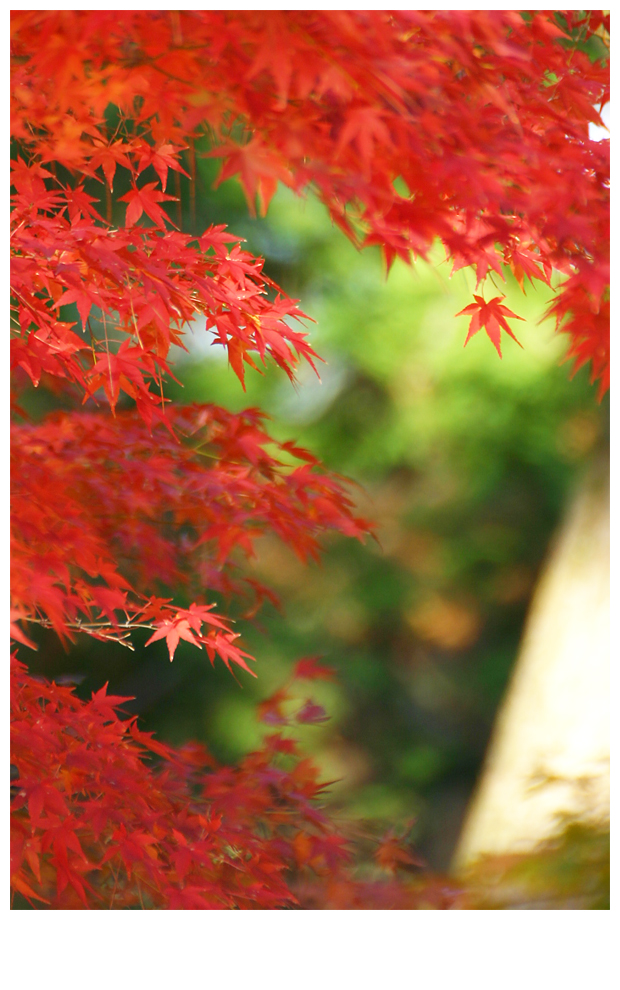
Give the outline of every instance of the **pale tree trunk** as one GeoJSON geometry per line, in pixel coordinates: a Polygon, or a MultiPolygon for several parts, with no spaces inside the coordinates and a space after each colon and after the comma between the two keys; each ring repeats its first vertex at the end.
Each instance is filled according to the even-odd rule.
{"type": "Polygon", "coordinates": [[[594,463],[581,482],[558,535],[534,595],[513,677],[498,716],[479,784],[469,809],[453,861],[454,871],[461,872],[483,856],[526,853],[558,831],[566,816],[597,826],[609,819],[609,747],[610,743],[609,660],[610,585],[609,580],[609,462],[607,456],[594,463]]]}

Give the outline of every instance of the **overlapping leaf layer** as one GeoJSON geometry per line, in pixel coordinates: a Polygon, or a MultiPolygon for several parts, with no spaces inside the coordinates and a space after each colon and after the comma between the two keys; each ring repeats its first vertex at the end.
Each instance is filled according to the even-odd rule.
{"type": "MultiPolygon", "coordinates": [[[[12,806],[12,887],[31,902],[63,909],[81,908],[256,909],[298,907],[357,908],[447,908],[455,905],[459,894],[445,885],[395,881],[389,874],[416,862],[391,835],[379,846],[377,858],[384,875],[367,881],[354,879],[352,844],[345,830],[316,805],[322,789],[315,766],[299,755],[294,741],[279,732],[266,737],[264,746],[235,768],[219,765],[201,746],[190,744],[176,751],[139,730],[134,719],[120,719],[117,706],[128,700],[108,695],[104,686],[89,702],[81,702],[70,688],[36,681],[15,658],[12,662],[12,738],[17,781],[12,806]],[[157,770],[148,757],[157,757],[157,770]]],[[[300,669],[299,676],[321,676],[314,671],[300,669]]]]}
{"type": "MultiPolygon", "coordinates": [[[[303,559],[317,556],[320,534],[332,530],[361,539],[371,528],[356,516],[342,480],[326,474],[308,452],[270,440],[258,410],[233,415],[215,407],[170,408],[164,391],[173,347],[183,347],[184,332],[199,319],[242,383],[247,369],[273,359],[293,380],[299,361],[315,362],[302,310],[263,273],[263,266],[223,227],[179,231],[168,177],[189,177],[192,213],[197,153],[221,158],[220,181],[238,175],[252,211],[265,209],[279,182],[320,196],[336,223],[360,246],[379,244],[387,259],[423,257],[439,238],[456,268],[475,265],[478,283],[509,266],[518,280],[562,278],[550,310],[570,337],[569,353],[607,388],[609,348],[608,243],[609,141],[591,142],[587,131],[608,99],[608,20],[601,13],[485,11],[14,11],[12,18],[12,363],[18,419],[13,428],[13,637],[33,647],[23,622],[51,627],[65,640],[81,633],[128,642],[132,629],[147,628],[152,641],[165,638],[171,659],[181,639],[247,671],[249,658],[228,620],[213,610],[212,595],[253,593],[252,610],[269,591],[244,577],[240,566],[262,532],[274,532],[303,559]],[[25,422],[18,400],[25,384],[45,385],[87,409],[53,414],[39,423],[25,422]],[[183,608],[164,595],[176,588],[193,604],[183,608]],[[124,224],[112,223],[113,197],[124,206],[124,224]]],[[[426,902],[411,883],[353,881],[344,835],[316,805],[321,789],[314,769],[280,733],[235,769],[219,767],[196,746],[175,753],[121,719],[105,688],[86,703],[66,688],[39,682],[13,661],[14,890],[31,901],[58,907],[448,907],[453,895],[426,883],[426,902]]],[[[470,306],[469,337],[484,327],[499,352],[513,313],[482,289],[470,306]]],[[[414,870],[416,862],[390,833],[376,858],[383,870],[414,870]]],[[[325,713],[308,698],[294,718],[300,724],[324,721],[325,713]]],[[[284,726],[282,691],[265,705],[264,721],[284,726]]],[[[320,665],[305,663],[298,676],[322,676],[320,665]]]]}
{"type": "MultiPolygon", "coordinates": [[[[194,138],[205,132],[222,163],[221,180],[238,174],[251,206],[265,208],[279,181],[299,191],[311,186],[326,203],[335,222],[361,244],[381,244],[387,258],[423,255],[438,237],[457,268],[474,264],[479,281],[508,263],[517,277],[547,281],[555,268],[565,279],[551,310],[569,334],[577,366],[589,360],[604,391],[608,366],[608,268],[609,143],[589,141],[588,124],[601,122],[597,108],[609,100],[608,64],[591,60],[578,44],[595,34],[604,51],[610,21],[595,11],[580,21],[576,12],[458,11],[315,11],[36,12],[14,14],[13,134],[23,149],[19,175],[22,272],[46,259],[39,288],[52,292],[47,311],[58,308],[60,294],[78,302],[82,323],[94,305],[118,311],[117,325],[148,353],[130,352],[130,394],[140,379],[161,374],[173,331],[196,311],[205,313],[216,339],[227,347],[238,375],[249,349],[270,353],[289,369],[297,353],[312,357],[302,337],[288,336],[283,317],[298,314],[290,302],[256,306],[260,272],[250,273],[242,261],[227,269],[224,246],[209,269],[202,256],[214,235],[198,246],[179,234],[164,234],[169,169],[181,170],[180,152],[189,145],[188,164],[194,170],[194,138]],[[96,232],[95,206],[84,194],[45,179],[54,162],[79,177],[96,177],[111,187],[118,167],[131,172],[125,230],[96,232]],[[100,270],[86,290],[80,289],[80,264],[100,270]],[[155,226],[149,233],[135,226],[146,215],[155,226]],[[158,181],[144,182],[140,175],[151,165],[158,181]],[[117,107],[121,119],[108,123],[109,105],[117,107]]],[[[69,366],[77,343],[65,328],[55,332],[27,293],[20,303],[20,334],[48,338],[56,361],[69,366]]],[[[116,401],[122,368],[109,372],[110,401],[116,401]]],[[[103,384],[107,357],[90,377],[103,384]]]]}

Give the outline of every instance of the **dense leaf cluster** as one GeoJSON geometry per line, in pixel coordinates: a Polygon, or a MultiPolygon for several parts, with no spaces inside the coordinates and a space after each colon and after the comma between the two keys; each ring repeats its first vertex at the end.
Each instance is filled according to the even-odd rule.
{"type": "MultiPolygon", "coordinates": [[[[361,244],[381,244],[387,259],[424,255],[438,237],[457,268],[474,264],[479,281],[508,264],[518,277],[548,281],[553,268],[566,279],[551,310],[570,335],[577,366],[591,359],[593,375],[608,387],[608,249],[609,143],[589,141],[588,124],[601,122],[597,108],[609,100],[609,70],[606,61],[592,61],[577,43],[596,34],[604,52],[610,20],[592,11],[580,22],[576,12],[448,11],[229,12],[219,11],[148,12],[22,12],[14,16],[14,132],[30,164],[32,193],[52,162],[112,186],[118,166],[131,172],[125,230],[96,237],[89,199],[57,187],[42,195],[56,215],[68,214],[61,230],[74,271],[101,249],[107,293],[111,279],[123,300],[119,313],[121,329],[135,337],[148,322],[159,341],[157,369],[169,350],[170,314],[178,325],[194,311],[211,314],[214,300],[205,290],[203,252],[180,235],[166,235],[163,247],[134,225],[145,214],[164,230],[168,169],[180,169],[179,152],[189,146],[189,169],[194,170],[193,138],[206,131],[222,164],[220,180],[238,174],[251,204],[265,208],[280,181],[300,192],[311,184],[326,203],[334,221],[361,244]],[[120,111],[120,122],[110,127],[105,112],[111,103],[120,111]],[[151,166],[158,181],[145,183],[140,176],[151,166]],[[122,262],[137,252],[131,276],[122,262]]],[[[249,348],[269,352],[289,366],[281,318],[292,310],[244,306],[242,294],[223,324],[213,323],[216,339],[233,351],[233,365],[238,373],[249,348]]],[[[96,285],[81,298],[81,318],[108,296],[96,285]]],[[[54,257],[53,233],[57,220],[45,241],[50,260],[54,257]]]]}
{"type": "MultiPolygon", "coordinates": [[[[15,374],[13,445],[13,599],[16,641],[32,646],[22,622],[46,625],[66,639],[81,633],[128,642],[132,629],[148,628],[151,641],[166,638],[171,660],[180,638],[249,671],[230,621],[212,610],[211,593],[238,593],[251,585],[258,600],[271,592],[238,572],[258,536],[271,530],[303,559],[317,555],[319,536],[330,529],[361,539],[371,528],[356,516],[342,481],[323,472],[313,456],[291,444],[273,445],[256,409],[235,416],[213,406],[175,408],[165,397],[171,350],[199,317],[243,385],[245,369],[273,359],[293,380],[300,359],[315,367],[300,308],[262,272],[262,264],[221,226],[185,234],[169,215],[168,175],[195,177],[196,142],[222,161],[220,181],[239,174],[251,209],[265,209],[278,184],[317,191],[335,221],[358,245],[380,244],[387,259],[423,257],[439,237],[456,268],[474,264],[479,282],[508,263],[519,280],[564,277],[551,310],[570,337],[577,367],[590,359],[604,391],[608,365],[608,142],[591,142],[587,130],[608,98],[607,68],[581,50],[584,39],[608,40],[608,21],[600,15],[494,12],[24,11],[12,17],[12,364],[15,374]],[[38,423],[23,422],[19,393],[27,383],[46,385],[87,410],[70,409],[38,423]],[[119,175],[126,184],[124,224],[112,223],[112,198],[119,175]],[[159,596],[171,586],[195,601],[186,608],[159,596]]],[[[345,839],[316,803],[321,791],[315,770],[280,733],[236,769],[217,767],[196,747],[174,752],[120,719],[105,689],[83,703],[68,688],[36,682],[17,660],[12,666],[15,786],[13,887],[21,896],[55,906],[168,907],[422,907],[418,889],[404,883],[353,881],[345,839]],[[145,758],[150,751],[164,761],[156,771],[145,758]]],[[[469,336],[484,327],[498,350],[511,313],[500,300],[475,296],[469,336]]],[[[416,868],[408,852],[390,835],[378,851],[379,869],[416,868]]],[[[322,710],[309,699],[294,717],[300,723],[322,721],[322,710]]],[[[263,713],[284,725],[281,695],[263,713]]],[[[434,906],[449,906],[451,894],[437,892],[434,906]]]]}
{"type": "MultiPolygon", "coordinates": [[[[25,898],[62,909],[81,908],[257,909],[294,907],[391,908],[450,907],[459,894],[447,886],[397,882],[388,878],[397,868],[417,863],[392,835],[377,849],[380,879],[355,880],[352,873],[353,853],[349,835],[316,804],[322,790],[316,768],[299,754],[295,742],[280,731],[266,737],[263,749],[251,754],[236,768],[221,766],[197,743],[175,751],[138,729],[135,719],[120,719],[118,709],[125,699],[107,695],[105,686],[88,702],[79,701],[72,688],[38,682],[15,657],[12,661],[12,725],[14,762],[18,778],[12,808],[12,887],[25,898]],[[150,754],[160,759],[156,771],[146,759],[150,754]]],[[[308,659],[299,663],[297,676],[305,679],[330,673],[308,659]]],[[[293,718],[301,723],[318,719],[307,703],[293,718]]],[[[263,711],[266,717],[287,700],[285,690],[263,711]]]]}

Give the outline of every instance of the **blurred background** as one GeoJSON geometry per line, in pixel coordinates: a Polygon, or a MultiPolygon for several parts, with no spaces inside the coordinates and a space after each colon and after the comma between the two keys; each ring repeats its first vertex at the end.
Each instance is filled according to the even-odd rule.
{"type": "MultiPolygon", "coordinates": [[[[298,736],[331,782],[328,800],[350,818],[390,825],[415,819],[415,846],[434,870],[447,870],[517,652],[528,607],[548,547],[580,479],[608,442],[608,398],[599,405],[585,368],[569,381],[570,367],[560,365],[567,343],[551,321],[538,323],[551,293],[539,283],[524,295],[511,276],[496,285],[508,306],[527,320],[513,325],[523,350],[506,337],[501,362],[484,332],[463,348],[469,318],[454,315],[470,302],[476,279],[468,269],[453,276],[440,248],[411,268],[396,260],[388,278],[378,250],[357,251],[331,223],[320,202],[279,189],[265,219],[250,219],[239,184],[232,180],[213,190],[218,164],[199,157],[195,217],[185,179],[179,179],[185,231],[222,223],[247,240],[247,249],[265,258],[265,269],[315,321],[310,342],[327,363],[319,366],[321,382],[305,367],[295,388],[275,366],[261,375],[248,370],[245,395],[221,351],[197,325],[174,369],[185,387],[170,386],[167,393],[178,402],[213,402],[234,410],[258,405],[271,416],[271,434],[306,445],[329,468],[352,479],[358,512],[377,521],[377,542],[327,541],[321,564],[304,567],[277,540],[265,537],[254,565],[255,576],[274,588],[283,603],[280,611],[267,603],[255,620],[238,623],[247,649],[257,657],[257,680],[242,675],[241,687],[220,664],[212,670],[203,652],[181,642],[172,665],[163,642],[136,651],[83,639],[67,655],[54,638],[40,631],[41,650],[24,658],[34,672],[73,681],[83,697],[109,680],[111,693],[136,696],[126,709],[140,714],[141,726],[173,745],[199,738],[222,760],[234,761],[258,745],[265,730],[256,720],[255,705],[286,681],[297,658],[318,654],[338,671],[337,681],[308,684],[308,695],[328,709],[329,723],[299,729],[298,736]]],[[[40,415],[57,401],[40,392],[28,399],[32,415],[40,415]]],[[[219,602],[223,612],[234,615],[234,603],[219,602]]],[[[115,198],[125,192],[120,178],[115,198]]]]}

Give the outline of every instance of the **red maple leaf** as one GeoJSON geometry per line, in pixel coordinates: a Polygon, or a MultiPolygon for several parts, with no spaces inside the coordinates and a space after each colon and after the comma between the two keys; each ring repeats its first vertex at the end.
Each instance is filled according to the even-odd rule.
{"type": "Polygon", "coordinates": [[[156,189],[156,182],[146,184],[140,188],[135,186],[123,196],[119,197],[120,201],[125,201],[129,204],[126,213],[126,223],[127,227],[133,226],[141,216],[144,211],[159,227],[165,229],[165,220],[174,226],[166,213],[158,206],[158,202],[176,200],[176,197],[164,193],[156,189]]]}
{"type": "Polygon", "coordinates": [[[21,619],[27,619],[27,616],[23,612],[18,609],[10,609],[10,635],[12,639],[32,649],[37,650],[38,646],[26,636],[21,627],[17,625],[17,621],[21,619]]]}
{"type": "Polygon", "coordinates": [[[500,337],[502,328],[520,347],[522,346],[513,333],[506,321],[506,317],[524,320],[500,303],[506,296],[498,296],[486,302],[482,296],[474,295],[475,302],[466,307],[456,315],[472,314],[467,336],[464,347],[478,331],[484,327],[489,338],[502,358],[500,337]]]}
{"type": "Polygon", "coordinates": [[[297,663],[294,672],[294,677],[311,680],[314,679],[335,680],[335,673],[334,669],[318,662],[323,657],[319,656],[309,656],[301,658],[297,663]]]}
{"type": "Polygon", "coordinates": [[[159,177],[162,188],[165,190],[167,183],[167,177],[168,169],[170,168],[190,178],[189,174],[185,171],[175,157],[182,149],[176,148],[171,143],[165,143],[156,148],[149,148],[143,150],[139,161],[137,170],[139,174],[151,164],[159,177]]]}
{"type": "Polygon", "coordinates": [[[292,175],[279,156],[265,146],[259,137],[255,136],[244,145],[237,145],[231,142],[208,153],[208,156],[225,158],[222,168],[215,185],[218,186],[233,175],[239,174],[239,179],[245,191],[249,210],[255,216],[255,202],[258,195],[260,213],[264,215],[280,180],[286,185],[292,185],[292,175]]]}
{"type": "Polygon", "coordinates": [[[182,639],[200,648],[201,644],[195,637],[186,618],[180,617],[176,617],[170,620],[165,620],[160,627],[149,639],[145,645],[146,646],[165,637],[169,652],[171,662],[172,662],[178,643],[182,639]]]}

